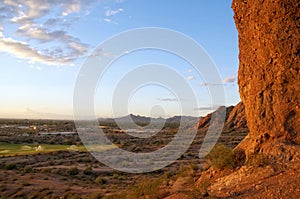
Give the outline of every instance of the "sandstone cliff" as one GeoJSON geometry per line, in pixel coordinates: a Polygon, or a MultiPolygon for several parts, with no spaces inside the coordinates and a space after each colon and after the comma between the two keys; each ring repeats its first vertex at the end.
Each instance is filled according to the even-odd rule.
{"type": "Polygon", "coordinates": [[[241,98],[245,106],[246,117],[250,132],[247,138],[241,143],[239,147],[245,149],[247,153],[259,152],[264,146],[271,142],[296,144],[300,144],[300,73],[299,69],[300,65],[300,1],[296,0],[277,0],[255,1],[233,0],[232,7],[235,13],[234,17],[239,37],[239,58],[240,62],[238,76],[239,90],[241,98]]]}

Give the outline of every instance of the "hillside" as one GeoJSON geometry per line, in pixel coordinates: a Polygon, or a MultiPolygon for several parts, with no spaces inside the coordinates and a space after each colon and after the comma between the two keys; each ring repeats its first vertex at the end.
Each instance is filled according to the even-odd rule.
{"type": "MultiPolygon", "coordinates": [[[[242,102],[241,102],[236,105],[237,106],[232,106],[226,107],[226,116],[224,125],[223,130],[223,132],[237,131],[241,130],[243,131],[248,129],[245,115],[244,106],[242,102]]],[[[210,125],[217,125],[215,124],[210,124],[211,118],[214,113],[218,112],[218,111],[220,108],[214,112],[207,115],[208,116],[203,117],[199,120],[198,125],[193,128],[203,129],[207,129],[210,125]]]]}

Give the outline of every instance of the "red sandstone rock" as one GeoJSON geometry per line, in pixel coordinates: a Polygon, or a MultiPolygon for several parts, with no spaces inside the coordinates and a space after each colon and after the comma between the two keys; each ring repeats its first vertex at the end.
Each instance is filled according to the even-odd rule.
{"type": "Polygon", "coordinates": [[[240,52],[239,57],[240,63],[238,75],[239,90],[241,98],[245,106],[246,117],[250,132],[246,139],[238,146],[243,149],[250,153],[257,151],[261,151],[265,143],[276,142],[285,142],[295,144],[300,144],[300,58],[300,0],[269,0],[261,1],[253,0],[249,1],[241,0],[233,0],[232,7],[235,13],[234,17],[239,36],[239,48],[240,52]]]}

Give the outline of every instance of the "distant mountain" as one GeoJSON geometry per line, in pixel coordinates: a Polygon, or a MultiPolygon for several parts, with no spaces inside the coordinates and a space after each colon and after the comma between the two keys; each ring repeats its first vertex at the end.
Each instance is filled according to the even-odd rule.
{"type": "Polygon", "coordinates": [[[143,116],[138,115],[130,114],[126,116],[115,118],[99,118],[99,122],[113,122],[117,121],[121,123],[131,123],[131,120],[137,124],[143,124],[147,125],[151,122],[156,123],[179,124],[181,121],[183,126],[195,129],[207,129],[210,125],[213,126],[219,123],[218,117],[218,113],[222,110],[226,109],[226,114],[225,121],[223,129],[224,132],[227,132],[239,130],[248,131],[247,123],[245,115],[244,106],[242,101],[235,106],[224,107],[224,106],[220,107],[214,112],[209,114],[204,117],[180,116],[175,116],[165,119],[160,117],[158,118],[154,118],[143,116]],[[211,118],[214,113],[217,119],[211,122],[211,118]]]}
{"type": "Polygon", "coordinates": [[[136,123],[144,123],[146,124],[151,122],[149,121],[160,123],[164,123],[162,122],[169,123],[181,123],[179,122],[188,123],[193,123],[195,124],[199,119],[198,117],[186,116],[175,116],[165,119],[161,117],[157,118],[154,118],[143,116],[131,114],[129,114],[129,115],[121,117],[115,118],[101,118],[97,119],[101,122],[101,121],[106,122],[113,122],[117,121],[120,122],[125,123],[133,121],[136,123]]]}

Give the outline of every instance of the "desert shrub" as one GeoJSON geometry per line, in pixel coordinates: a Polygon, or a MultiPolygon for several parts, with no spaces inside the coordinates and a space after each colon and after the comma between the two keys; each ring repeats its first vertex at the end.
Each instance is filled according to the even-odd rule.
{"type": "Polygon", "coordinates": [[[236,164],[235,153],[230,149],[224,145],[222,144],[217,144],[210,152],[205,158],[211,162],[211,166],[217,169],[231,169],[236,167],[236,164]]]}
{"type": "Polygon", "coordinates": [[[94,182],[98,184],[102,185],[107,183],[107,179],[102,177],[103,176],[98,176],[95,180],[94,182]]]}
{"type": "Polygon", "coordinates": [[[6,164],[4,167],[4,169],[9,170],[13,170],[17,169],[17,165],[14,163],[8,163],[10,164],[6,164]]]}
{"type": "Polygon", "coordinates": [[[66,199],[80,199],[81,198],[79,194],[71,191],[67,192],[64,194],[63,195],[61,198],[66,199]]]}
{"type": "Polygon", "coordinates": [[[190,177],[194,176],[196,169],[195,171],[195,166],[192,164],[190,164],[186,166],[181,166],[179,170],[178,170],[176,175],[174,176],[175,178],[184,177],[190,177]]]}
{"type": "Polygon", "coordinates": [[[159,194],[160,186],[162,183],[161,179],[154,179],[150,180],[146,180],[141,182],[137,184],[129,191],[128,196],[130,196],[130,198],[141,198],[147,196],[152,199],[159,198],[159,194]]]}
{"type": "Polygon", "coordinates": [[[164,177],[168,179],[176,175],[176,172],[172,171],[168,171],[166,172],[165,172],[164,176],[166,176],[164,177]]]}
{"type": "Polygon", "coordinates": [[[113,174],[112,178],[119,180],[124,180],[124,178],[121,173],[116,172],[116,173],[113,174]]]}
{"type": "Polygon", "coordinates": [[[73,176],[78,174],[79,172],[78,168],[77,167],[73,167],[68,170],[69,175],[72,175],[73,176]]]}
{"type": "Polygon", "coordinates": [[[199,168],[198,169],[198,164],[194,163],[190,163],[189,165],[190,169],[196,172],[199,168]]]}
{"type": "Polygon", "coordinates": [[[32,168],[30,167],[25,167],[23,170],[23,174],[29,173],[32,172],[32,168]]]}
{"type": "Polygon", "coordinates": [[[267,164],[265,156],[261,153],[256,153],[249,155],[249,156],[247,160],[246,165],[251,166],[262,167],[266,165],[267,164]]]}
{"type": "Polygon", "coordinates": [[[237,148],[234,150],[234,156],[236,164],[236,166],[243,166],[245,164],[246,156],[245,151],[241,149],[237,148]]]}
{"type": "Polygon", "coordinates": [[[93,171],[92,172],[92,168],[90,165],[88,168],[87,166],[83,172],[85,175],[91,175],[93,171]]]}
{"type": "Polygon", "coordinates": [[[43,173],[51,173],[51,168],[44,168],[40,171],[43,173]]]}

